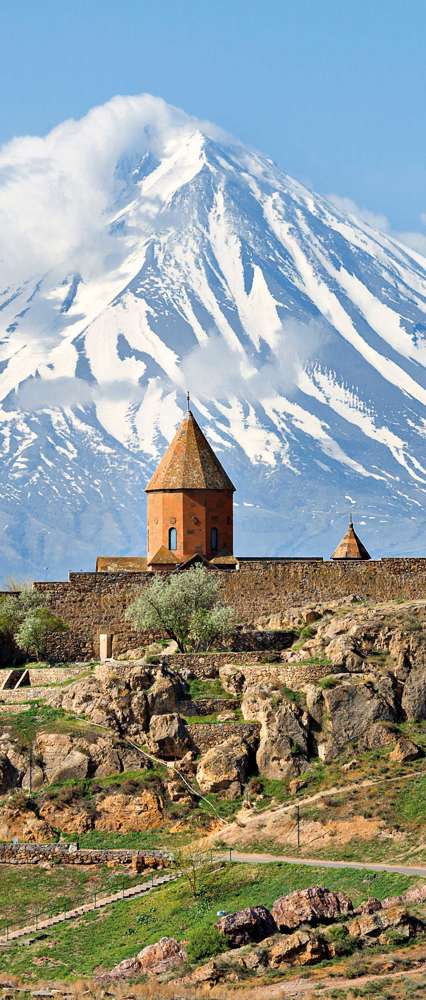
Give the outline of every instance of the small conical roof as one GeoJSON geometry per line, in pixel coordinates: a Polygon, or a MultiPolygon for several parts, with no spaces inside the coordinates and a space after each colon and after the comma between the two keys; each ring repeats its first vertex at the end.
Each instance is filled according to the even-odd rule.
{"type": "Polygon", "coordinates": [[[171,443],[146,487],[146,491],[173,490],[187,489],[192,490],[204,489],[211,490],[236,490],[211,447],[194,417],[191,411],[187,411],[171,443]]]}
{"type": "Polygon", "coordinates": [[[355,560],[368,560],[371,558],[367,550],[353,528],[352,517],[350,518],[348,529],[334,552],[331,558],[336,560],[340,559],[355,560]]]}
{"type": "Polygon", "coordinates": [[[147,560],[147,565],[178,565],[178,560],[174,553],[171,550],[167,549],[165,545],[161,545],[157,551],[151,558],[147,560]]]}

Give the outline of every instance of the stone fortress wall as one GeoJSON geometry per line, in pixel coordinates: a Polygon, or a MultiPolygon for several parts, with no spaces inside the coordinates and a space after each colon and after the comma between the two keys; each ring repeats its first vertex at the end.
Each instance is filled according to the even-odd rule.
{"type": "MultiPolygon", "coordinates": [[[[219,570],[224,599],[234,607],[239,621],[249,628],[285,622],[286,609],[293,606],[339,600],[354,595],[373,601],[426,599],[426,558],[389,558],[376,561],[325,561],[321,559],[241,558],[237,570],[219,570]]],[[[86,660],[99,657],[99,634],[106,632],[113,634],[113,656],[140,644],[140,639],[125,622],[125,610],[140,590],[152,581],[152,572],[118,573],[70,573],[68,582],[37,582],[35,586],[45,599],[47,605],[68,623],[70,632],[52,639],[51,658],[58,660],[86,660]]],[[[159,636],[152,633],[144,635],[144,643],[159,636]]]]}

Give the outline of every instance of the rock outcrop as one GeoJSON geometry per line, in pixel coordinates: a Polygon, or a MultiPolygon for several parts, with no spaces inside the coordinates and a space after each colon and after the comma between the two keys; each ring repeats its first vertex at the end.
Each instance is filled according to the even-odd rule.
{"type": "Polygon", "coordinates": [[[274,902],[271,912],[276,924],[280,931],[287,932],[294,930],[303,924],[309,924],[313,926],[323,923],[329,923],[337,921],[341,916],[345,916],[353,911],[353,904],[349,897],[343,892],[334,892],[320,886],[314,886],[307,889],[297,890],[289,894],[281,896],[274,902]]]}
{"type": "Polygon", "coordinates": [[[110,980],[115,981],[125,980],[137,976],[149,975],[156,976],[172,971],[182,965],[187,959],[186,951],[183,945],[174,938],[162,937],[159,941],[142,949],[135,957],[122,961],[109,972],[98,975],[97,980],[101,982],[110,980]]]}
{"type": "Polygon", "coordinates": [[[276,924],[269,910],[262,906],[253,906],[221,917],[215,926],[225,936],[232,948],[237,948],[250,942],[259,942],[276,931],[276,924]]]}
{"type": "Polygon", "coordinates": [[[323,936],[311,930],[300,929],[291,934],[277,935],[270,941],[264,941],[263,945],[267,948],[268,964],[273,969],[279,968],[284,965],[289,966],[304,966],[316,963],[329,956],[327,942],[323,936]]]}
{"type": "Polygon", "coordinates": [[[142,739],[149,729],[150,719],[153,715],[169,714],[176,711],[180,700],[185,696],[186,686],[184,681],[175,673],[164,666],[148,665],[141,663],[130,666],[114,661],[108,661],[96,668],[92,675],[65,688],[57,689],[48,695],[49,703],[83,717],[94,723],[107,726],[119,734],[142,739]]]}
{"type": "Polygon", "coordinates": [[[403,906],[393,906],[386,909],[382,908],[372,913],[365,913],[358,916],[348,924],[348,931],[350,936],[368,944],[370,939],[379,939],[384,943],[387,938],[387,932],[394,931],[398,932],[398,937],[403,939],[413,937],[421,925],[421,921],[412,916],[403,906]]]}
{"type": "Polygon", "coordinates": [[[220,793],[224,798],[234,799],[241,795],[245,783],[248,777],[250,762],[250,751],[245,741],[236,736],[231,736],[230,738],[210,749],[201,758],[197,768],[196,777],[200,790],[204,793],[220,793]]]}
{"type": "Polygon", "coordinates": [[[160,715],[153,715],[151,719],[148,738],[149,746],[154,755],[158,756],[162,759],[169,760],[179,759],[185,755],[190,747],[191,743],[186,724],[183,718],[178,713],[171,713],[160,715]]]}

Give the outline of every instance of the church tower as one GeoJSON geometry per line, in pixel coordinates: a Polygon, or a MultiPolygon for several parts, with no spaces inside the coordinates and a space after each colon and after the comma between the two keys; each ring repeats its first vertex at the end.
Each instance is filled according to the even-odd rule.
{"type": "Polygon", "coordinates": [[[198,553],[209,560],[223,556],[233,556],[233,495],[235,488],[212,449],[189,408],[170,445],[146,488],[148,501],[147,522],[148,529],[147,548],[147,561],[149,566],[166,566],[183,562],[198,553]]]}
{"type": "Polygon", "coordinates": [[[355,530],[353,526],[352,514],[350,514],[348,529],[331,557],[334,560],[369,560],[371,557],[355,530]]]}

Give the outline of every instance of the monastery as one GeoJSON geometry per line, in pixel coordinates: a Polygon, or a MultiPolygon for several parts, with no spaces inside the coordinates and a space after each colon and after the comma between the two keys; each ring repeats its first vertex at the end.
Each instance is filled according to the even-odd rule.
{"type": "MultiPolygon", "coordinates": [[[[235,487],[214,452],[190,409],[188,396],[188,409],[157,469],[146,487],[147,499],[147,557],[97,557],[96,572],[149,572],[182,569],[196,562],[202,562],[212,568],[232,570],[238,567],[239,560],[235,557],[233,547],[233,497],[235,487]]],[[[332,556],[333,560],[370,560],[370,555],[355,532],[351,516],[348,529],[332,556]]]]}
{"type": "Polygon", "coordinates": [[[220,575],[220,586],[225,602],[232,606],[242,627],[249,630],[275,630],[285,627],[289,608],[322,605],[326,602],[408,600],[426,596],[426,559],[417,557],[372,559],[355,531],[351,518],[346,532],[329,561],[319,557],[271,557],[241,556],[233,552],[233,497],[235,488],[192,413],[188,402],[188,409],[171,443],[146,487],[147,499],[147,556],[99,556],[94,572],[70,572],[68,581],[36,581],[35,588],[42,593],[46,604],[68,624],[69,631],[52,638],[51,659],[72,661],[99,658],[102,641],[107,641],[108,654],[118,655],[140,644],[141,637],[133,632],[126,620],[126,609],[143,587],[149,586],[154,574],[184,571],[198,562],[220,575]]]}

